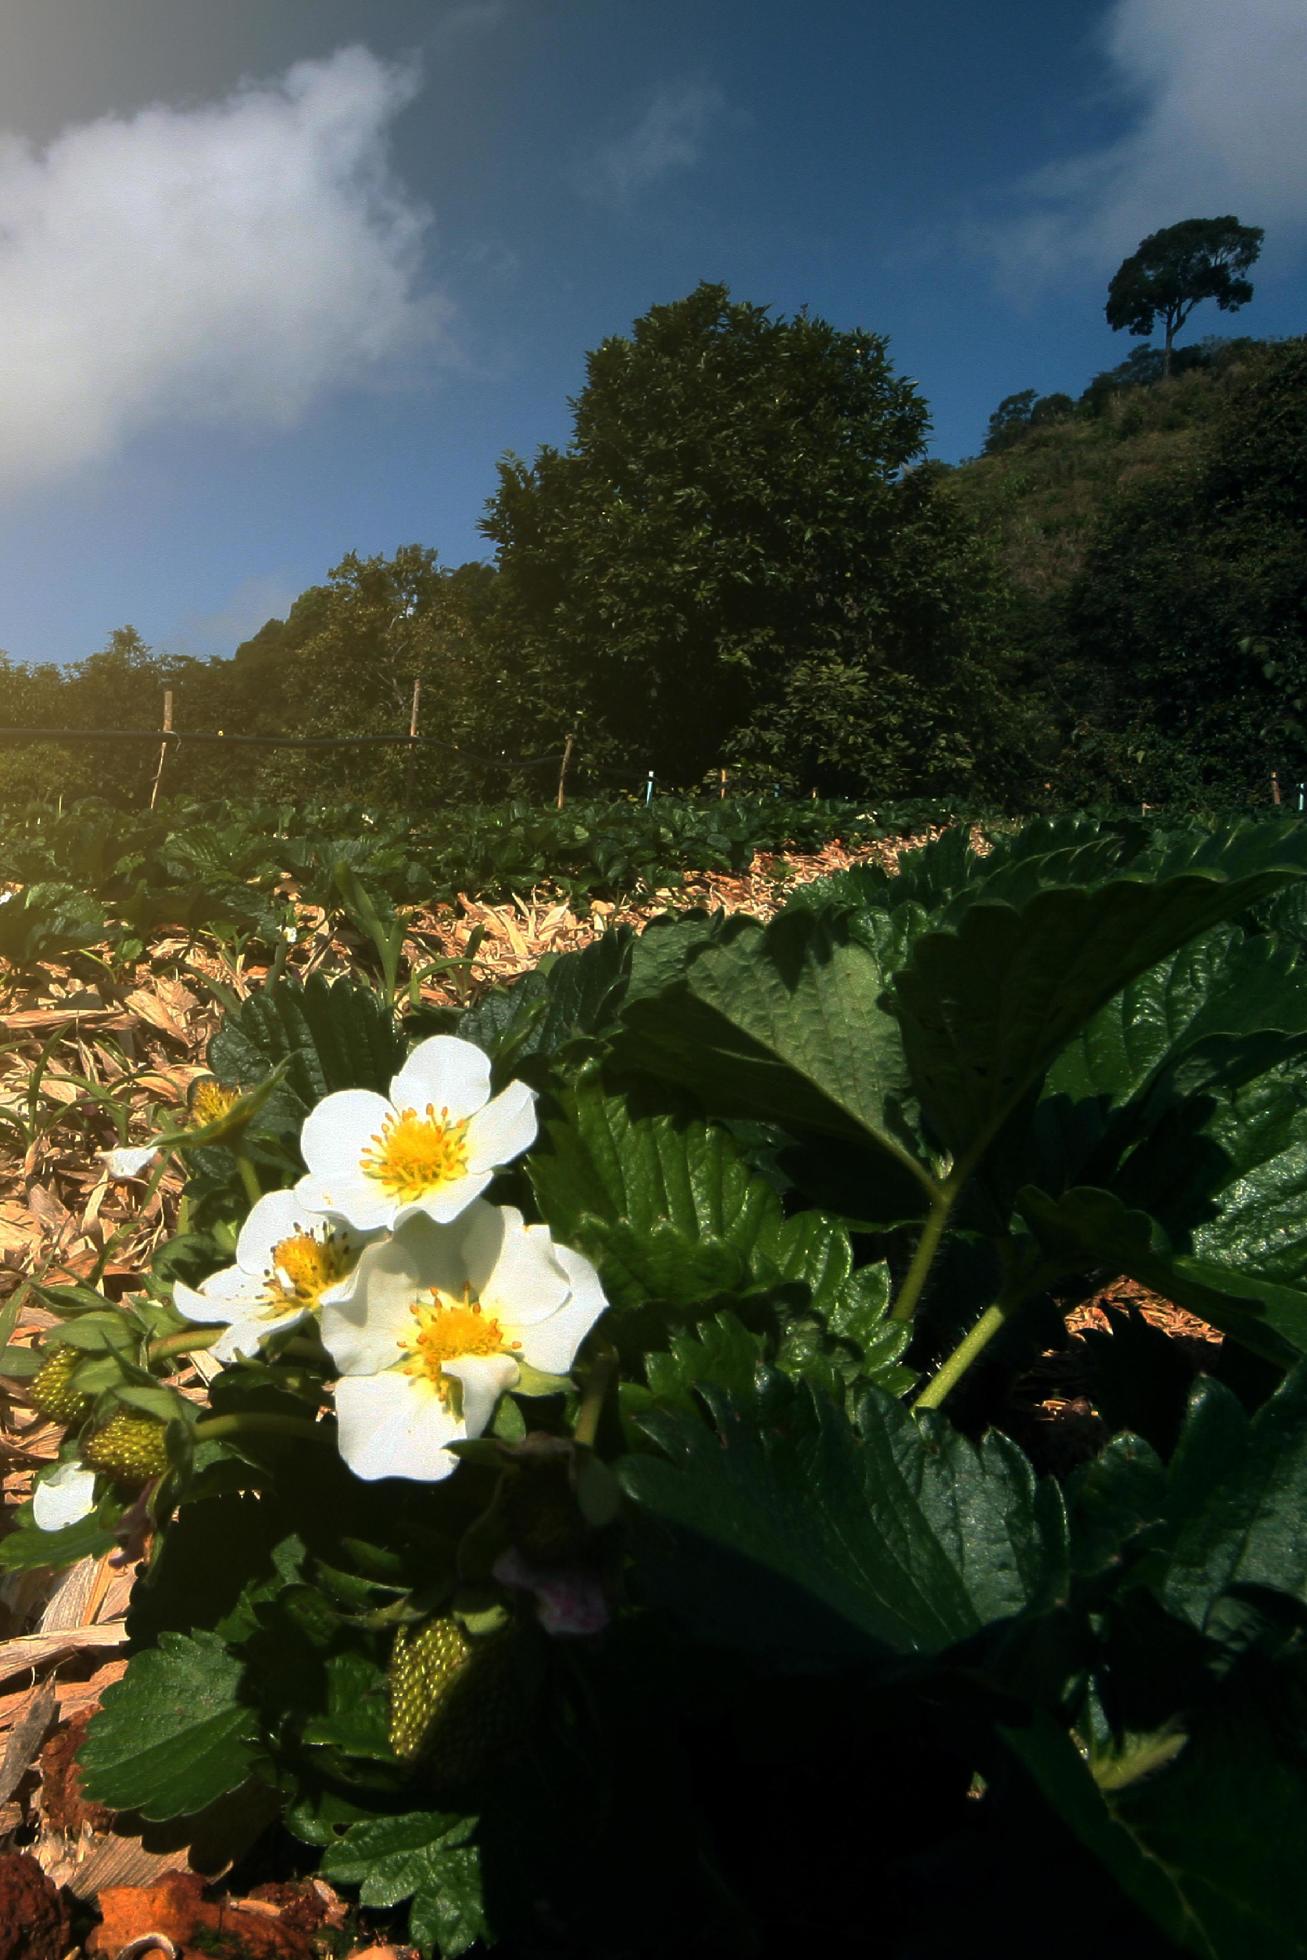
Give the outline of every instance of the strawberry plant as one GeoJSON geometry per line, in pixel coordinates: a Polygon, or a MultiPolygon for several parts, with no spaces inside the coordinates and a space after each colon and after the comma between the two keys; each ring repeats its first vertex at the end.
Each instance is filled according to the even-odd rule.
{"type": "Polygon", "coordinates": [[[763,924],[696,912],[602,940],[474,1003],[450,1031],[407,1045],[388,990],[279,980],[231,1010],[208,1056],[230,1111],[157,1140],[188,1168],[188,1227],[125,1306],[80,1286],[39,1289],[56,1322],[30,1391],[68,1429],[0,1564],[56,1563],[154,1529],[129,1616],[133,1658],[94,1722],[81,1761],[90,1796],[152,1820],[279,1819],[306,1859],[434,1956],[498,1944],[507,1955],[778,1954],[845,1943],[854,1924],[887,1956],[1042,1948],[1054,1912],[1068,1953],[1307,1954],[1307,1883],[1294,1835],[1307,1743],[1307,1025],[1294,892],[1307,889],[1307,831],[1288,823],[1151,833],[1137,825],[1061,819],[995,838],[982,858],[951,833],[891,878],[854,872],[763,924]],[[1070,1346],[1058,1303],[1125,1274],[1218,1329],[1201,1372],[1134,1312],[1075,1350],[1097,1430],[1072,1453],[1050,1451],[1022,1391],[1046,1351],[1070,1346]],[[208,1353],[208,1390],[183,1392],[182,1357],[208,1353]]]}

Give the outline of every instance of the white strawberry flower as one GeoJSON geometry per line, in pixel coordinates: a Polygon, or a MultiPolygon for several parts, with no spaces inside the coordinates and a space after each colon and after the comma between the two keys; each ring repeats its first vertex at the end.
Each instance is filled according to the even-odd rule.
{"type": "Polygon", "coordinates": [[[427,1482],[447,1477],[458,1465],[447,1445],[483,1433],[503,1392],[520,1384],[520,1363],[555,1376],[570,1371],[579,1345],[607,1305],[595,1268],[582,1255],[553,1241],[545,1225],[525,1225],[520,1211],[475,1200],[452,1225],[437,1225],[421,1214],[410,1217],[389,1239],[366,1249],[347,1289],[322,1306],[321,1337],[340,1374],[335,1393],[339,1448],[354,1474],[368,1480],[394,1476],[427,1482]]]}
{"type": "Polygon", "coordinates": [[[485,1190],[496,1170],[528,1148],[536,1137],[535,1091],[516,1081],[492,1099],[490,1058],[473,1044],[451,1036],[435,1036],[417,1045],[391,1083],[389,1098],[365,1089],[330,1093],[311,1112],[301,1130],[301,1151],[308,1170],[295,1189],[308,1210],[337,1213],[359,1230],[390,1229],[422,1213],[438,1224],[452,1221],[485,1190]]]}
{"type": "Polygon", "coordinates": [[[227,1328],[210,1351],[220,1363],[254,1354],[270,1335],[293,1326],[334,1298],[347,1283],[369,1238],[343,1220],[312,1214],[292,1190],[267,1193],[252,1206],[237,1239],[235,1263],[213,1274],[195,1290],[179,1281],[174,1286],[175,1305],[185,1318],[202,1324],[227,1323],[227,1328]]]}
{"type": "Polygon", "coordinates": [[[89,1516],[95,1509],[95,1472],[84,1468],[74,1459],[62,1463],[40,1475],[34,1485],[32,1494],[33,1520],[38,1529],[48,1532],[58,1531],[89,1516]]]}

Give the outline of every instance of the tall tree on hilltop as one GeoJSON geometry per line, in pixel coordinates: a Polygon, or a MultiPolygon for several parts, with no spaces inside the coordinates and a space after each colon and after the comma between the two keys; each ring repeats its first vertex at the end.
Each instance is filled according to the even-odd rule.
{"type": "Polygon", "coordinates": [[[1173,338],[1199,302],[1214,298],[1222,310],[1236,310],[1253,297],[1253,285],[1242,276],[1258,258],[1265,233],[1260,227],[1243,226],[1233,215],[1187,220],[1149,235],[1119,268],[1110,283],[1105,315],[1113,330],[1128,329],[1132,335],[1149,336],[1159,315],[1164,324],[1163,378],[1169,378],[1173,338]]]}
{"type": "Polygon", "coordinates": [[[948,564],[925,560],[919,502],[936,497],[933,479],[906,489],[910,466],[923,452],[929,416],[913,383],[893,373],[883,335],[838,329],[806,312],[788,319],[731,299],[724,285],[702,284],[684,300],[656,307],[589,355],[569,448],[541,447],[532,466],[508,456],[481,527],[497,546],[502,592],[501,630],[532,702],[538,742],[559,737],[580,710],[589,718],[582,745],[587,757],[688,785],[717,763],[753,758],[778,781],[785,767],[812,782],[801,745],[774,760],[749,733],[770,726],[795,674],[838,673],[843,698],[872,703],[862,737],[874,736],[876,674],[934,656],[956,623],[948,564]]]}

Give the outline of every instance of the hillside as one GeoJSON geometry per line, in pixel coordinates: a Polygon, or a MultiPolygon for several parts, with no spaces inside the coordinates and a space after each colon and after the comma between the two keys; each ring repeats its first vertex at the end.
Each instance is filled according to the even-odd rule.
{"type": "Polygon", "coordinates": [[[1149,380],[1151,349],[1141,348],[1120,367],[1096,378],[1075,403],[1068,395],[1032,402],[1033,417],[1024,428],[1010,432],[994,451],[957,465],[951,480],[964,507],[998,546],[1005,570],[1019,591],[1039,603],[1063,591],[1082,567],[1095,524],[1115,491],[1132,487],[1197,455],[1202,432],[1212,421],[1267,343],[1243,339],[1207,341],[1188,351],[1190,358],[1170,380],[1149,380]]]}

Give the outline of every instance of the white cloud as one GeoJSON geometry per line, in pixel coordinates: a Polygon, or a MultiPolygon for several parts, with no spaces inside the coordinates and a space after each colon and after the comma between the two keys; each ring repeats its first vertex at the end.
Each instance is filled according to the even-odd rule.
{"type": "Polygon", "coordinates": [[[692,81],[659,89],[636,124],[621,137],[601,148],[585,172],[583,188],[606,201],[623,204],[669,174],[693,167],[700,159],[709,134],[726,108],[724,95],[715,85],[692,81]]]}
{"type": "Polygon", "coordinates": [[[1116,86],[1133,107],[1132,123],[1116,142],[1041,170],[1016,187],[1010,215],[980,231],[979,242],[1014,288],[1057,276],[1074,265],[1114,268],[1147,234],[1186,218],[1236,214],[1243,223],[1264,226],[1273,241],[1297,243],[1307,226],[1307,8],[1301,0],[1154,0],[1115,0],[1104,26],[1103,44],[1116,86]]]}
{"type": "Polygon", "coordinates": [[[13,138],[0,138],[0,278],[6,341],[0,371],[0,493],[67,476],[110,457],[136,432],[167,422],[289,427],[327,390],[356,383],[439,336],[448,308],[420,285],[420,252],[428,218],[389,171],[388,127],[416,91],[416,75],[352,46],[325,60],[300,62],[275,82],[245,85],[223,101],[182,108],[154,106],[125,119],[109,117],[66,130],[42,153],[13,138]]]}

